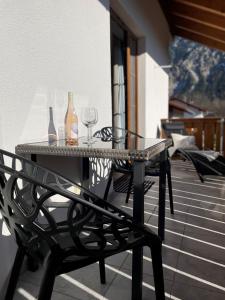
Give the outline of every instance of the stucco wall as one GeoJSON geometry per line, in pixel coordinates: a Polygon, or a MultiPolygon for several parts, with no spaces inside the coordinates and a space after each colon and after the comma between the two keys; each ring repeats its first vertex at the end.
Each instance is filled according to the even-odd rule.
{"type": "MultiPolygon", "coordinates": [[[[91,103],[97,107],[100,116],[96,129],[111,123],[111,91],[110,46],[110,33],[109,0],[104,0],[11,0],[7,1],[0,1],[0,147],[13,151],[16,144],[34,140],[42,140],[47,138],[48,122],[48,107],[53,104],[54,110],[54,116],[56,128],[63,123],[67,105],[67,92],[71,90],[75,92],[74,104],[79,117],[81,107],[91,103]]],[[[0,236],[1,258],[0,289],[6,278],[15,250],[14,244],[7,235],[0,236]]],[[[80,134],[86,133],[86,128],[80,123],[79,128],[80,134]]],[[[2,225],[0,219],[0,229],[2,233],[2,225]]],[[[1,290],[0,296],[2,300],[1,290]]]]}
{"type": "Polygon", "coordinates": [[[171,38],[167,23],[159,5],[158,0],[112,0],[111,5],[115,11],[127,26],[131,29],[138,39],[139,54],[138,59],[138,77],[139,85],[138,89],[139,107],[139,133],[148,137],[156,137],[157,131],[157,127],[160,123],[160,119],[168,117],[168,74],[159,66],[168,65],[170,61],[169,56],[168,49],[171,38]]]}
{"type": "MultiPolygon", "coordinates": [[[[67,91],[72,89],[75,93],[74,103],[79,116],[81,107],[91,103],[95,105],[99,112],[99,122],[96,129],[111,123],[110,55],[109,0],[70,0],[66,1],[60,0],[20,0],[0,1],[0,39],[1,43],[0,52],[0,147],[12,150],[17,143],[47,138],[48,116],[48,108],[51,104],[54,108],[54,115],[56,128],[63,124],[67,103],[67,91]]],[[[160,119],[168,116],[168,76],[159,66],[169,64],[168,49],[170,36],[166,22],[157,0],[112,0],[111,4],[113,8],[121,18],[134,32],[139,40],[138,72],[139,82],[139,132],[150,137],[156,136],[156,130],[160,119]]],[[[85,127],[79,122],[79,129],[80,135],[85,134],[85,127]]]]}
{"type": "MultiPolygon", "coordinates": [[[[27,141],[43,139],[47,137],[48,123],[48,107],[53,104],[56,128],[63,123],[67,105],[67,92],[71,90],[75,92],[74,104],[79,116],[81,107],[91,103],[97,107],[100,116],[98,124],[99,128],[111,122],[110,36],[109,1],[105,0],[31,0],[12,0],[8,1],[0,1],[0,108],[0,146],[13,151],[16,144],[27,141]]],[[[81,135],[87,132],[80,121],[79,131],[81,135]]]]}

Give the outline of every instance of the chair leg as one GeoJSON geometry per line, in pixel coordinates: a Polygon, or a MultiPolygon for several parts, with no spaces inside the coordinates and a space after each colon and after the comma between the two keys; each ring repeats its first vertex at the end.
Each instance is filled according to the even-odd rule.
{"type": "Polygon", "coordinates": [[[198,172],[197,172],[200,180],[203,184],[205,182],[204,177],[198,172]]]}
{"type": "Polygon", "coordinates": [[[111,168],[109,175],[108,181],[106,187],[104,195],[104,198],[102,199],[107,200],[109,191],[111,185],[113,173],[113,171],[111,168]]]}
{"type": "Polygon", "coordinates": [[[12,268],[10,277],[6,293],[5,298],[5,300],[12,300],[16,287],[20,273],[21,267],[22,266],[25,254],[25,251],[23,247],[19,247],[17,251],[13,266],[12,268]]]}
{"type": "Polygon", "coordinates": [[[52,293],[54,285],[56,274],[56,268],[58,264],[59,266],[59,262],[57,262],[57,258],[50,255],[47,262],[43,278],[42,279],[41,285],[38,297],[38,300],[50,300],[51,298],[52,293]]]}
{"type": "Polygon", "coordinates": [[[104,259],[100,259],[99,262],[100,279],[100,280],[102,284],[105,284],[106,283],[106,279],[105,266],[105,261],[104,259]]]}
{"type": "Polygon", "coordinates": [[[167,172],[167,178],[168,184],[169,194],[170,208],[171,214],[174,214],[173,196],[172,185],[171,174],[171,170],[169,165],[167,172]]]}
{"type": "Polygon", "coordinates": [[[161,253],[162,247],[160,239],[157,236],[157,239],[155,239],[154,243],[151,243],[151,251],[152,261],[154,280],[155,286],[155,290],[156,300],[161,300],[165,299],[164,284],[163,272],[162,261],[162,255],[161,253]]]}
{"type": "Polygon", "coordinates": [[[126,199],[126,203],[128,203],[130,197],[131,191],[133,180],[133,175],[131,175],[130,178],[128,188],[126,199]]]}
{"type": "Polygon", "coordinates": [[[27,263],[27,269],[32,272],[34,272],[38,270],[39,266],[39,264],[37,260],[36,260],[32,257],[28,255],[27,258],[26,265],[27,263]]]}

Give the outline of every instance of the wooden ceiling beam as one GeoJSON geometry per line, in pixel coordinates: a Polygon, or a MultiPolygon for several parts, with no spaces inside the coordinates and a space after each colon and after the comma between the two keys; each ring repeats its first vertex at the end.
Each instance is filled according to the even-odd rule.
{"type": "Polygon", "coordinates": [[[171,19],[173,19],[173,15],[186,16],[200,21],[220,27],[225,28],[225,14],[223,15],[217,15],[209,11],[202,10],[197,8],[195,8],[187,4],[182,3],[174,1],[170,2],[170,6],[169,10],[171,15],[171,19]]]}
{"type": "Polygon", "coordinates": [[[187,29],[186,28],[174,27],[174,34],[182,37],[199,43],[207,46],[211,48],[218,49],[224,51],[225,51],[225,42],[222,42],[218,40],[213,40],[212,38],[202,35],[199,33],[190,31],[187,29]]]}
{"type": "Polygon", "coordinates": [[[188,20],[202,24],[206,26],[210,27],[223,31],[225,31],[225,28],[221,27],[211,23],[205,22],[207,21],[202,21],[198,19],[189,16],[183,15],[175,12],[174,11],[172,15],[169,16],[173,19],[173,23],[176,18],[181,18],[187,20],[188,20]]]}
{"type": "Polygon", "coordinates": [[[223,30],[208,24],[200,22],[194,19],[178,16],[174,15],[176,16],[173,16],[173,21],[174,27],[182,27],[196,32],[204,35],[208,37],[214,39],[222,41],[220,42],[225,42],[225,27],[223,30]]]}
{"type": "Polygon", "coordinates": [[[175,2],[178,2],[183,4],[194,5],[200,8],[212,11],[212,12],[221,14],[225,14],[225,1],[223,0],[175,0],[175,2]]]}

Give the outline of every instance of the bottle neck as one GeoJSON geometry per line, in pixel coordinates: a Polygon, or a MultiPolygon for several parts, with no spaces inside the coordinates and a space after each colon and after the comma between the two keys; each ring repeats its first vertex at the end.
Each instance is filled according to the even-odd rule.
{"type": "Polygon", "coordinates": [[[68,97],[68,110],[70,110],[74,111],[73,100],[73,98],[72,97],[68,97]]]}
{"type": "Polygon", "coordinates": [[[52,107],[49,107],[49,113],[50,121],[53,122],[53,111],[52,107]]]}

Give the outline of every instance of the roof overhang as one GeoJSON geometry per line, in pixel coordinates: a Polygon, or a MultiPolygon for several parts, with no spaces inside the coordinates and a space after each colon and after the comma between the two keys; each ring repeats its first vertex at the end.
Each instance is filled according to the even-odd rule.
{"type": "Polygon", "coordinates": [[[159,0],[160,3],[169,24],[172,35],[175,35],[195,41],[210,47],[225,51],[225,0],[159,0]]]}

